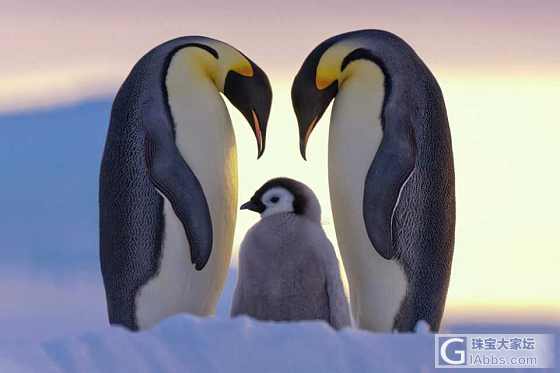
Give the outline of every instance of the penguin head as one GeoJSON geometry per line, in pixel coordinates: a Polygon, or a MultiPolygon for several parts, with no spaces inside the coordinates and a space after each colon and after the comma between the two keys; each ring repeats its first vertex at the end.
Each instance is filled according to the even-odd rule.
{"type": "Polygon", "coordinates": [[[264,154],[265,147],[267,126],[272,100],[272,89],[267,76],[261,68],[242,53],[233,47],[223,42],[205,37],[197,37],[192,45],[197,46],[206,51],[204,58],[200,58],[199,62],[205,74],[213,81],[216,86],[243,115],[249,123],[256,138],[258,149],[258,159],[264,154]]]}
{"type": "Polygon", "coordinates": [[[232,69],[226,75],[224,86],[224,94],[230,101],[244,116],[250,124],[257,141],[258,149],[258,154],[257,159],[261,157],[265,149],[267,124],[271,107],[272,95],[271,87],[267,77],[263,71],[255,64],[251,61],[247,59],[250,63],[252,74],[249,76],[232,69]]]}
{"type": "Polygon", "coordinates": [[[272,99],[272,91],[270,83],[267,76],[261,68],[241,52],[225,43],[221,42],[214,42],[213,45],[217,52],[217,68],[214,75],[214,78],[217,85],[228,99],[242,114],[250,124],[257,141],[258,151],[257,159],[261,157],[265,149],[266,135],[267,125],[269,117],[272,99]]]}
{"type": "Polygon", "coordinates": [[[281,213],[291,213],[305,217],[320,223],[320,218],[321,212],[318,200],[313,192],[304,184],[295,180],[287,178],[276,178],[270,180],[257,190],[250,200],[242,205],[241,210],[246,209],[260,213],[262,218],[281,213]]]}
{"type": "Polygon", "coordinates": [[[339,35],[325,41],[316,47],[305,60],[294,80],[291,92],[293,106],[297,119],[299,128],[300,150],[302,157],[306,160],[306,148],[310,135],[332,100],[334,99],[345,80],[352,73],[347,68],[350,63],[356,60],[365,58],[370,59],[366,48],[362,30],[339,35]]]}

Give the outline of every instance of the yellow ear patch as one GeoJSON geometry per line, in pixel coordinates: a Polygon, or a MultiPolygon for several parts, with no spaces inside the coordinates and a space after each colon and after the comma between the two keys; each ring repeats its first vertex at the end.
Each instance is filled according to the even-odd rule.
{"type": "MultiPolygon", "coordinates": [[[[334,81],[338,79],[339,74],[338,63],[331,58],[329,59],[322,58],[317,68],[316,75],[316,80],[315,82],[317,89],[321,90],[326,88],[331,85],[334,81]]],[[[327,55],[328,58],[332,56],[327,55]]]]}
{"type": "Polygon", "coordinates": [[[243,63],[238,66],[234,67],[234,71],[246,77],[252,77],[254,74],[253,69],[250,63],[248,61],[243,63]]]}
{"type": "Polygon", "coordinates": [[[344,40],[332,46],[327,50],[324,53],[321,57],[318,63],[316,73],[316,87],[320,90],[324,89],[331,85],[334,81],[340,79],[341,72],[340,68],[343,60],[351,51],[359,46],[359,41],[353,40],[344,40]]]}
{"type": "Polygon", "coordinates": [[[316,87],[320,90],[324,89],[331,85],[334,80],[335,79],[331,79],[324,77],[317,76],[316,79],[316,87]]]}

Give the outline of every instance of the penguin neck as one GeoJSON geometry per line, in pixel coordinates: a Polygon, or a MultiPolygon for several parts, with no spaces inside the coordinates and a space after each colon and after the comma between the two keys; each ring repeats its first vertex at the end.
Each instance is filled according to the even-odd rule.
{"type": "MultiPolygon", "coordinates": [[[[201,95],[201,89],[212,89],[218,92],[223,91],[223,82],[221,70],[216,59],[208,52],[196,47],[187,47],[175,53],[170,62],[168,69],[165,83],[169,94],[176,93],[186,98],[195,99],[201,95]],[[176,88],[181,85],[184,85],[185,81],[189,81],[190,87],[182,87],[187,89],[181,89],[179,92],[176,88]]],[[[199,99],[204,100],[205,96],[199,99]]]]}
{"type": "MultiPolygon", "coordinates": [[[[381,67],[372,61],[364,59],[360,59],[352,62],[340,73],[339,82],[339,94],[348,91],[355,96],[362,96],[374,93],[380,93],[384,95],[384,88],[385,76],[381,67]]],[[[367,112],[371,113],[371,109],[367,112]]]]}
{"type": "Polygon", "coordinates": [[[215,83],[219,76],[219,68],[215,58],[209,53],[199,48],[193,47],[188,47],[176,52],[170,62],[165,81],[168,101],[176,132],[176,141],[182,153],[181,144],[185,141],[193,142],[185,138],[181,139],[182,135],[195,135],[193,131],[197,131],[196,135],[203,136],[199,140],[204,141],[205,136],[211,132],[232,131],[230,118],[223,100],[220,94],[220,87],[215,83]],[[219,126],[223,128],[213,128],[219,126]]]}
{"type": "Polygon", "coordinates": [[[372,129],[376,128],[380,121],[383,101],[385,97],[385,77],[380,67],[376,64],[367,60],[356,60],[348,65],[339,77],[339,90],[333,105],[331,120],[331,128],[333,127],[348,134],[357,126],[372,129]]]}
{"type": "MultiPolygon", "coordinates": [[[[229,153],[235,153],[235,143],[231,120],[224,101],[215,82],[217,64],[214,57],[204,50],[192,47],[182,49],[175,54],[169,65],[165,82],[168,101],[175,129],[176,143],[183,157],[196,174],[196,168],[211,167],[212,159],[216,158],[216,162],[229,161],[235,161],[235,156],[229,153]]],[[[227,166],[222,164],[220,168],[227,166]]]]}

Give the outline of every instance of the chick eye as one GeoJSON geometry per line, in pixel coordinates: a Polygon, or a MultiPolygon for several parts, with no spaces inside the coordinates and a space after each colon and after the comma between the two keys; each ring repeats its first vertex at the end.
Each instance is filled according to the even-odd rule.
{"type": "Polygon", "coordinates": [[[274,196],[269,200],[273,203],[277,203],[279,201],[279,197],[275,196],[274,196]]]}

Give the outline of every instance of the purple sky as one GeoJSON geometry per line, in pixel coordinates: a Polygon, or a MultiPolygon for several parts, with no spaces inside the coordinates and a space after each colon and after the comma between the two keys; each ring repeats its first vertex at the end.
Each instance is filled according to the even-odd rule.
{"type": "Polygon", "coordinates": [[[111,94],[138,58],[154,46],[171,38],[182,35],[203,34],[227,41],[245,52],[267,71],[277,85],[290,81],[309,51],[326,38],[342,32],[365,28],[380,28],[395,32],[412,44],[436,74],[444,73],[456,76],[484,76],[491,75],[560,77],[560,28],[556,25],[560,10],[560,2],[554,0],[534,2],[518,0],[471,1],[467,2],[434,0],[422,1],[420,6],[404,1],[364,1],[343,2],[338,0],[265,2],[195,1],[142,2],[127,0],[117,2],[113,1],[78,2],[67,0],[50,1],[48,6],[37,0],[18,2],[1,0],[2,57],[0,63],[0,112],[70,101],[80,98],[111,94]]]}

